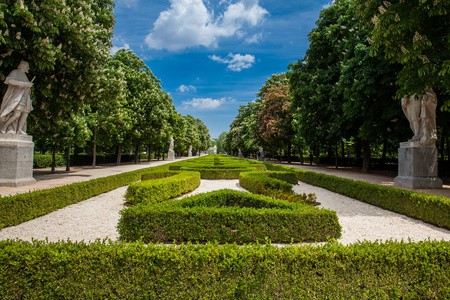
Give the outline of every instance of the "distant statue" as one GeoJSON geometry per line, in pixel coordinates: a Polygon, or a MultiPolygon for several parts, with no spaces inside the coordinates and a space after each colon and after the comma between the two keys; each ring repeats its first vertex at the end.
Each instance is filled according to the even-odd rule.
{"type": "Polygon", "coordinates": [[[174,151],[174,140],[172,135],[170,138],[169,152],[170,151],[174,151]]]}
{"type": "Polygon", "coordinates": [[[29,65],[26,61],[21,61],[17,69],[13,70],[6,78],[4,83],[8,85],[8,87],[3,99],[0,111],[0,117],[1,133],[26,134],[26,120],[29,113],[33,108],[30,96],[33,83],[29,81],[26,75],[29,70],[29,65]]]}
{"type": "Polygon", "coordinates": [[[260,161],[264,161],[264,152],[263,147],[260,146],[258,152],[257,159],[260,161]]]}
{"type": "Polygon", "coordinates": [[[410,142],[418,141],[423,146],[431,145],[437,141],[436,118],[437,94],[431,89],[426,89],[424,95],[421,95],[417,100],[415,94],[408,98],[407,96],[402,99],[402,108],[410,124],[411,129],[414,134],[410,142]]]}

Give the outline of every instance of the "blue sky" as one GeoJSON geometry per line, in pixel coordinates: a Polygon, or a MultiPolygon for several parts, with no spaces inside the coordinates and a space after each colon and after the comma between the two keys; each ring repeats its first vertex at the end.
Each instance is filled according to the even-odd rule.
{"type": "Polygon", "coordinates": [[[188,114],[200,119],[208,126],[212,138],[217,138],[220,133],[229,130],[229,126],[237,114],[240,106],[255,100],[256,94],[267,79],[273,74],[285,72],[289,63],[294,62],[304,56],[309,44],[307,35],[314,26],[321,10],[330,4],[330,0],[116,0],[116,22],[112,52],[125,48],[133,50],[147,65],[161,82],[163,88],[172,98],[177,111],[184,115],[188,114]]]}

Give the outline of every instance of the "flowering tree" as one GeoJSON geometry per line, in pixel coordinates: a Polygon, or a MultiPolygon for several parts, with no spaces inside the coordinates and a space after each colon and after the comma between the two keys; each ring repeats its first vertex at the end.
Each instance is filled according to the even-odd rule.
{"type": "MultiPolygon", "coordinates": [[[[30,67],[30,78],[36,77],[33,90],[33,105],[34,109],[30,114],[29,131],[37,139],[42,139],[53,145],[53,152],[64,138],[70,136],[73,129],[68,121],[75,116],[81,116],[86,105],[95,100],[94,93],[99,87],[99,82],[103,64],[109,54],[114,25],[113,0],[69,0],[65,1],[55,0],[5,0],[0,3],[0,80],[3,81],[10,71],[16,68],[21,60],[29,61],[30,67]]],[[[2,84],[0,91],[3,95],[5,88],[2,84]]]]}
{"type": "Polygon", "coordinates": [[[288,147],[289,162],[292,162],[290,157],[292,141],[294,134],[292,123],[293,119],[293,113],[291,109],[291,96],[289,88],[287,85],[279,85],[271,88],[264,94],[262,106],[258,115],[257,123],[258,125],[258,133],[262,140],[268,145],[275,149],[286,146],[288,147]]]}
{"type": "Polygon", "coordinates": [[[401,0],[393,0],[389,1],[379,0],[368,1],[364,0],[357,0],[356,3],[362,20],[367,22],[366,26],[371,27],[371,36],[369,40],[372,44],[371,51],[375,54],[384,49],[385,56],[393,61],[403,64],[398,76],[399,91],[397,93],[398,98],[409,94],[422,93],[426,87],[433,88],[439,93],[447,93],[447,110],[450,105],[448,98],[450,81],[450,1],[438,0],[405,1],[401,0]]]}

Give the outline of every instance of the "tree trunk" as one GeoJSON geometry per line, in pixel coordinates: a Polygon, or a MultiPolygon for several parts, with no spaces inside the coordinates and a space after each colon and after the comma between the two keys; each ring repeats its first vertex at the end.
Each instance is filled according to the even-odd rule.
{"type": "Polygon", "coordinates": [[[94,129],[93,138],[93,155],[92,164],[92,168],[95,168],[96,166],[96,159],[97,145],[96,141],[97,135],[97,128],[94,129]]]}
{"type": "Polygon", "coordinates": [[[362,172],[365,173],[369,173],[370,165],[370,159],[371,155],[370,150],[370,142],[366,140],[362,140],[363,160],[362,172]]]}
{"type": "Polygon", "coordinates": [[[75,144],[74,150],[74,154],[72,155],[77,156],[78,156],[80,152],[80,147],[79,147],[76,145],[75,144]]]}
{"type": "Polygon", "coordinates": [[[116,161],[116,165],[118,165],[118,167],[121,163],[122,146],[122,144],[119,144],[117,147],[117,149],[116,154],[117,152],[116,161]]]}
{"type": "Polygon", "coordinates": [[[299,152],[300,162],[302,166],[304,163],[303,151],[302,147],[299,147],[299,152]]]}
{"type": "Polygon", "coordinates": [[[384,169],[386,163],[387,151],[387,139],[384,139],[383,143],[382,156],[381,165],[384,169]]]}
{"type": "Polygon", "coordinates": [[[152,161],[151,160],[151,154],[152,148],[152,144],[148,144],[147,150],[148,158],[148,162],[152,161]]]}
{"type": "Polygon", "coordinates": [[[70,170],[70,146],[68,146],[66,150],[66,171],[69,172],[70,170]]]}
{"type": "Polygon", "coordinates": [[[316,144],[315,153],[315,162],[317,167],[319,165],[319,161],[320,149],[319,151],[320,147],[319,144],[316,144]]]}
{"type": "Polygon", "coordinates": [[[346,165],[345,154],[345,145],[343,141],[341,139],[341,154],[343,165],[346,166],[347,164],[346,165]]]}
{"type": "Polygon", "coordinates": [[[140,146],[138,142],[135,146],[135,150],[134,153],[135,151],[134,155],[135,153],[134,158],[134,163],[137,164],[139,160],[139,149],[140,151],[139,147],[140,149],[139,145],[140,146]]]}
{"type": "Polygon", "coordinates": [[[338,169],[338,154],[339,156],[338,151],[338,147],[339,149],[338,144],[338,142],[336,142],[335,147],[335,168],[338,169]]]}
{"type": "Polygon", "coordinates": [[[291,154],[292,146],[290,142],[288,145],[288,164],[291,164],[292,162],[291,154]]]}
{"type": "Polygon", "coordinates": [[[52,150],[52,160],[51,173],[54,173],[56,170],[56,145],[53,145],[52,150]]]}
{"type": "Polygon", "coordinates": [[[356,158],[357,159],[361,157],[362,145],[361,139],[358,138],[356,142],[355,156],[356,158]]]}
{"type": "Polygon", "coordinates": [[[444,137],[445,135],[445,131],[443,127],[442,133],[440,147],[440,151],[439,151],[441,156],[441,160],[444,161],[445,159],[445,141],[444,137]]]}

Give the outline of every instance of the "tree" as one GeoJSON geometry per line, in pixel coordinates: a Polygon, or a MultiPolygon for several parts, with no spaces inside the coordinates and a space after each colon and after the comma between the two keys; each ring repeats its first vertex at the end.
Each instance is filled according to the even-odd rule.
{"type": "MultiPolygon", "coordinates": [[[[402,68],[398,75],[399,89],[397,93],[398,98],[416,93],[421,94],[428,87],[449,95],[450,77],[450,1],[430,0],[413,1],[393,0],[389,1],[377,0],[368,1],[362,0],[355,0],[360,15],[367,24],[373,23],[369,40],[372,45],[373,54],[376,55],[381,49],[385,56],[395,62],[402,64],[402,68]]],[[[446,106],[448,110],[450,102],[447,96],[446,106]]]]}
{"type": "Polygon", "coordinates": [[[288,158],[290,164],[291,162],[291,153],[292,139],[294,135],[294,131],[292,126],[293,118],[293,113],[291,109],[291,96],[289,88],[287,85],[282,85],[269,88],[269,89],[264,95],[261,109],[259,112],[257,120],[258,129],[258,133],[262,140],[273,149],[277,149],[286,145],[288,149],[288,158]]]}
{"type": "MultiPolygon", "coordinates": [[[[38,124],[30,127],[30,133],[34,135],[35,139],[46,139],[53,145],[54,150],[72,130],[64,130],[68,121],[74,116],[81,115],[86,105],[95,100],[94,93],[99,87],[99,78],[103,63],[107,59],[111,43],[114,23],[113,0],[88,1],[84,0],[61,1],[55,0],[44,0],[36,2],[32,0],[15,1],[11,0],[5,0],[0,5],[0,66],[0,80],[4,80],[5,76],[23,60],[29,61],[30,67],[30,74],[36,77],[34,88],[33,110],[30,114],[31,124],[38,124]]],[[[0,92],[4,93],[2,85],[0,92]]]]}
{"type": "Polygon", "coordinates": [[[126,97],[127,91],[126,87],[125,74],[122,70],[124,66],[120,61],[111,56],[103,67],[103,71],[100,77],[100,87],[95,94],[97,101],[90,104],[89,108],[88,119],[89,125],[93,133],[93,159],[92,166],[96,167],[96,160],[97,144],[109,147],[124,143],[125,135],[131,128],[132,124],[131,115],[126,103],[126,97]]]}
{"type": "Polygon", "coordinates": [[[270,88],[275,86],[288,85],[289,81],[287,77],[287,73],[283,72],[285,73],[275,74],[274,74],[266,80],[264,85],[260,88],[260,90],[257,94],[257,98],[258,96],[261,100],[264,96],[266,92],[267,93],[270,88]]]}
{"type": "Polygon", "coordinates": [[[131,120],[131,128],[126,133],[126,135],[122,141],[118,141],[117,150],[117,164],[120,164],[120,157],[124,143],[129,143],[125,146],[135,146],[135,162],[137,162],[137,156],[141,144],[146,140],[148,141],[151,137],[153,132],[154,119],[161,118],[160,112],[154,113],[161,107],[161,100],[168,97],[161,89],[160,82],[153,74],[143,61],[130,50],[121,49],[113,56],[113,60],[117,61],[116,64],[121,68],[124,73],[124,79],[126,82],[126,107],[131,120]],[[155,113],[155,116],[151,115],[155,113]]]}

